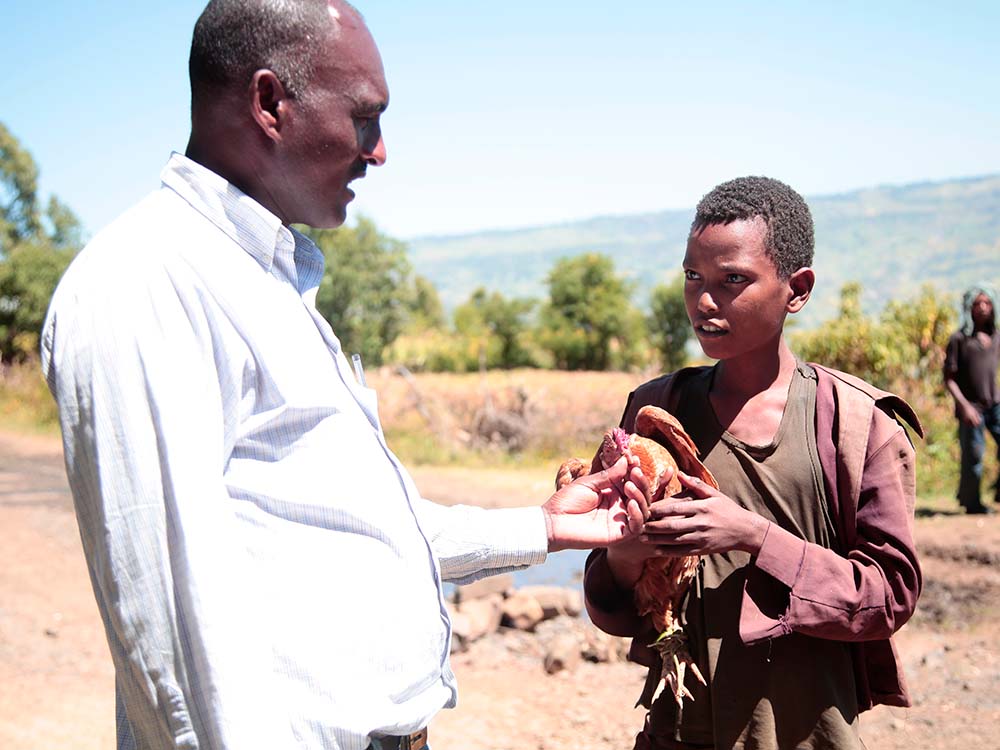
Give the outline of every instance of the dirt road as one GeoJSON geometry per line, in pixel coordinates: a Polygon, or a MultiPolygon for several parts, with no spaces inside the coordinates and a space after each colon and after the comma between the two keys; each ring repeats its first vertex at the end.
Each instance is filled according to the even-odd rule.
{"type": "MultiPolygon", "coordinates": [[[[7,750],[94,750],[114,748],[113,670],[85,568],[57,440],[0,433],[0,748],[7,750]]],[[[916,705],[908,711],[877,709],[863,716],[863,735],[869,748],[880,750],[1000,748],[1000,650],[996,643],[1000,613],[1000,516],[981,518],[939,514],[917,520],[917,533],[927,583],[918,614],[897,637],[916,705]]],[[[433,750],[607,750],[631,747],[630,738],[641,722],[641,714],[631,708],[643,675],[637,666],[582,664],[575,672],[546,676],[531,636],[509,632],[478,642],[453,661],[462,688],[459,708],[441,713],[432,727],[433,750]]],[[[544,475],[513,478],[500,472],[479,472],[475,486],[487,488],[486,505],[521,504],[541,500],[548,483],[544,475]]],[[[450,503],[463,497],[459,487],[468,486],[469,470],[419,470],[414,473],[425,494],[450,503]]]]}

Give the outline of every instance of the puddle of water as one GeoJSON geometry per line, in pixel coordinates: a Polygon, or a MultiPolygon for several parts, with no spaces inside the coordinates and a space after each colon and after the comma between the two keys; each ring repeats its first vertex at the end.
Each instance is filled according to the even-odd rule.
{"type": "MultiPolygon", "coordinates": [[[[513,573],[515,587],[534,585],[545,585],[570,587],[582,590],[582,578],[584,566],[589,550],[565,550],[549,555],[543,564],[527,568],[513,573]]],[[[454,592],[455,584],[445,583],[445,596],[449,596],[454,592]]]]}

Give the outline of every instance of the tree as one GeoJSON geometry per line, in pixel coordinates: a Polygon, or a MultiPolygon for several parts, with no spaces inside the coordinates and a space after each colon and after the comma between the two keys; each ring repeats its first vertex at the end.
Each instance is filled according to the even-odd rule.
{"type": "Polygon", "coordinates": [[[379,232],[374,223],[366,217],[359,217],[354,227],[341,227],[337,229],[305,229],[307,233],[324,253],[326,267],[317,294],[316,304],[319,312],[327,318],[348,354],[358,352],[371,366],[383,363],[383,350],[395,340],[402,330],[415,303],[416,294],[410,277],[411,267],[406,255],[406,245],[379,232]]]}
{"type": "Polygon", "coordinates": [[[488,293],[482,286],[473,292],[468,301],[456,308],[453,317],[456,333],[475,341],[480,360],[486,367],[507,369],[534,364],[532,358],[524,340],[528,332],[527,317],[535,307],[535,301],[527,299],[508,299],[498,292],[488,293]]]}
{"type": "Polygon", "coordinates": [[[82,242],[80,223],[71,210],[54,197],[50,198],[47,209],[43,212],[39,209],[37,191],[38,169],[33,159],[4,125],[0,122],[0,359],[5,362],[18,361],[34,356],[37,352],[39,336],[50,298],[60,278],[82,242]]]}
{"type": "Polygon", "coordinates": [[[937,292],[931,284],[925,284],[914,298],[906,300],[890,300],[882,314],[882,323],[891,339],[897,341],[903,349],[899,376],[917,379],[931,378],[937,384],[943,366],[945,349],[948,339],[957,326],[956,312],[951,300],[937,292]]]}
{"type": "Polygon", "coordinates": [[[634,363],[638,355],[636,346],[643,333],[642,318],[629,302],[630,286],[615,273],[611,258],[602,254],[590,253],[558,261],[548,276],[549,301],[542,307],[539,334],[541,345],[551,352],[558,368],[572,370],[605,370],[615,366],[625,367],[634,363]]]}
{"type": "Polygon", "coordinates": [[[692,334],[691,324],[687,315],[684,297],[684,277],[681,273],[670,283],[657,285],[651,292],[650,314],[647,319],[649,337],[660,357],[661,364],[665,371],[673,371],[684,366],[686,362],[686,345],[692,334]]]}
{"type": "Polygon", "coordinates": [[[446,316],[437,290],[429,279],[421,275],[415,275],[413,281],[413,292],[409,306],[409,320],[406,328],[412,332],[417,331],[443,328],[446,324],[446,316]]]}
{"type": "Polygon", "coordinates": [[[893,389],[902,381],[931,379],[938,388],[944,346],[955,323],[954,311],[946,299],[938,295],[931,286],[925,286],[914,299],[889,301],[878,320],[863,314],[860,304],[861,284],[850,281],[842,287],[839,316],[816,330],[798,332],[792,339],[793,348],[805,359],[834,367],[858,376],[882,388],[893,389]]]}
{"type": "Polygon", "coordinates": [[[40,333],[51,297],[59,280],[74,256],[76,250],[55,248],[44,243],[21,242],[14,246],[0,263],[0,359],[7,362],[23,360],[32,356],[38,351],[40,333]]]}
{"type": "Polygon", "coordinates": [[[37,238],[42,233],[42,229],[37,201],[38,168],[30,154],[4,125],[0,122],[0,252],[5,254],[18,242],[37,238]]]}

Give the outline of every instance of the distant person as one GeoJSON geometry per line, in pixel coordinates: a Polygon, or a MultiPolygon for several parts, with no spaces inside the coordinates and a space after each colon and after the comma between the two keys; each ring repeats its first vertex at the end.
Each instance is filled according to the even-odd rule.
{"type": "MultiPolygon", "coordinates": [[[[997,383],[998,365],[1000,361],[1000,336],[997,332],[995,312],[996,292],[985,286],[973,286],[963,294],[960,329],[951,336],[947,344],[944,366],[944,382],[955,403],[955,415],[958,420],[958,434],[961,454],[960,477],[957,499],[968,514],[983,514],[989,512],[981,499],[981,488],[985,447],[984,429],[991,433],[1000,459],[1000,390],[997,383]]],[[[1000,477],[994,485],[994,503],[1000,503],[1000,477]]]]}
{"type": "Polygon", "coordinates": [[[195,26],[190,55],[192,129],[186,155],[172,154],[161,175],[162,186],[99,233],[75,260],[54,295],[42,336],[43,368],[59,406],[66,464],[91,579],[115,666],[119,749],[420,750],[428,743],[424,728],[437,711],[456,702],[456,681],[448,662],[452,630],[442,591],[443,579],[461,582],[542,562],[551,550],[609,545],[637,534],[646,511],[644,479],[626,459],[555,494],[541,507],[490,510],[425,501],[385,442],[374,393],[357,380],[337,337],[314,305],[324,268],[322,252],[291,225],[334,227],[344,223],[352,182],[386,161],[379,121],[389,96],[379,52],[359,13],[342,0],[217,0],[209,3],[195,26]]]}
{"type": "Polygon", "coordinates": [[[712,366],[685,368],[642,384],[627,399],[621,426],[631,431],[639,407],[652,403],[672,412],[689,432],[721,490],[681,473],[682,498],[654,502],[641,539],[591,553],[584,576],[587,606],[594,623],[611,634],[633,637],[630,658],[651,668],[642,700],[650,709],[636,749],[708,750],[797,748],[863,750],[858,715],[875,704],[910,705],[901,666],[889,638],[912,616],[922,584],[912,530],[915,497],[914,452],[900,418],[920,433],[919,421],[905,402],[850,375],[798,359],[782,334],[787,315],[802,310],[814,288],[814,227],[807,204],[794,190],[774,179],[747,176],[717,186],[698,203],[683,262],[686,310],[705,355],[718,361],[712,366]],[[693,696],[678,704],[669,688],[649,705],[661,668],[651,616],[638,616],[632,590],[648,557],[701,554],[705,556],[680,610],[691,656],[708,683],[706,688],[688,673],[685,685],[693,696]]]}

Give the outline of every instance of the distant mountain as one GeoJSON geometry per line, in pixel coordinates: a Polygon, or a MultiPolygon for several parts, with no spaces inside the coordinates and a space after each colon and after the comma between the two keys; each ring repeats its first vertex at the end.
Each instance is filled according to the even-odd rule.
{"type": "MultiPolygon", "coordinates": [[[[840,287],[847,281],[857,280],[863,284],[865,309],[878,310],[888,299],[909,297],[928,281],[944,292],[957,293],[974,281],[1000,282],[1000,174],[981,177],[875,188],[807,199],[815,219],[817,244],[815,266],[818,278],[817,290],[799,321],[807,327],[836,314],[840,287]]],[[[617,271],[636,283],[636,303],[645,308],[650,288],[678,273],[694,208],[633,215],[611,216],[548,226],[450,236],[424,237],[409,241],[410,256],[417,272],[433,280],[448,308],[461,303],[480,284],[509,296],[545,297],[545,277],[557,259],[587,252],[600,252],[613,256],[617,271]]]]}

